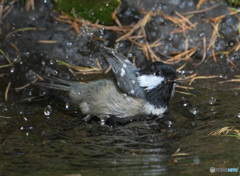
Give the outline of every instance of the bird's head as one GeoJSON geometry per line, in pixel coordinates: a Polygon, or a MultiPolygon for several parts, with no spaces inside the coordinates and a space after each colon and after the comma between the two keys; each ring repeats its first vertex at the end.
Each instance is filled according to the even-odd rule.
{"type": "Polygon", "coordinates": [[[138,79],[139,84],[144,90],[146,94],[146,98],[149,103],[158,107],[163,106],[168,106],[169,101],[173,96],[175,92],[176,80],[176,73],[175,69],[171,66],[167,64],[165,64],[161,62],[155,62],[137,72],[139,73],[137,80],[138,79]]]}

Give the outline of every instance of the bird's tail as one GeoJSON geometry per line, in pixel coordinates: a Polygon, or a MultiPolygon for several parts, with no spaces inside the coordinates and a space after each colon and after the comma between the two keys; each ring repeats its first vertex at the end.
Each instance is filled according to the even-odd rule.
{"type": "Polygon", "coordinates": [[[43,76],[41,75],[42,78],[44,78],[44,80],[48,81],[48,83],[42,82],[37,82],[33,84],[36,85],[40,85],[38,86],[54,89],[66,91],[70,91],[75,87],[78,85],[78,87],[80,83],[64,80],[59,78],[43,76]]]}

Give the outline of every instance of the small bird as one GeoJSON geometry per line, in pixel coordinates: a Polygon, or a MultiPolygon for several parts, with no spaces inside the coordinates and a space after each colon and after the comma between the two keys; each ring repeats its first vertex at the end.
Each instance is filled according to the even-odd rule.
{"type": "Polygon", "coordinates": [[[51,81],[51,83],[40,83],[41,86],[59,90],[68,91],[70,99],[73,103],[78,105],[82,113],[88,116],[96,116],[100,118],[102,122],[104,125],[104,121],[110,117],[114,117],[117,119],[125,121],[125,119],[131,120],[143,116],[147,116],[151,115],[160,117],[167,111],[170,99],[174,96],[176,83],[176,70],[171,66],[161,62],[155,62],[142,69],[139,69],[132,64],[126,57],[110,48],[109,48],[98,42],[93,40],[95,46],[97,46],[112,68],[115,78],[111,79],[103,79],[83,84],[78,82],[74,82],[58,78],[50,77],[45,78],[51,81]]]}

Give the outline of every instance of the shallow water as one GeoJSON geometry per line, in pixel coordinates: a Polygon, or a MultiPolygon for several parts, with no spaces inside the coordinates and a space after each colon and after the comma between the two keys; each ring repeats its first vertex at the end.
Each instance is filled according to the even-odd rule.
{"type": "MultiPolygon", "coordinates": [[[[39,89],[31,85],[18,91],[14,89],[30,83],[33,79],[34,73],[57,75],[72,78],[73,74],[68,68],[58,65],[55,60],[61,60],[73,65],[90,66],[96,66],[94,58],[98,58],[104,71],[108,66],[98,51],[94,55],[92,46],[75,34],[74,30],[69,31],[70,25],[54,21],[58,14],[52,11],[52,1],[35,1],[35,11],[24,12],[24,3],[18,3],[4,20],[2,30],[1,49],[9,55],[11,61],[16,60],[12,68],[0,68],[0,175],[6,176],[31,175],[78,176],[82,175],[86,176],[99,175],[108,176],[175,175],[219,175],[210,173],[210,168],[240,168],[240,152],[239,148],[240,140],[235,136],[213,135],[209,134],[226,126],[240,131],[240,117],[239,100],[240,89],[232,90],[233,85],[226,83],[225,85],[207,80],[198,80],[191,85],[196,89],[188,91],[193,95],[177,93],[171,102],[169,113],[164,119],[149,119],[123,124],[114,124],[108,123],[103,127],[96,118],[86,123],[82,120],[83,116],[71,107],[66,109],[66,103],[54,98],[35,99],[29,102],[22,100],[39,94],[39,89]],[[6,40],[2,39],[12,31],[29,27],[47,28],[47,31],[24,31],[16,33],[6,40]],[[58,42],[55,44],[40,44],[38,40],[51,40],[58,42]],[[3,100],[7,85],[11,82],[7,101],[3,100]],[[15,44],[21,53],[20,57],[11,45],[15,44]]],[[[189,48],[199,45],[196,55],[193,55],[192,61],[183,68],[187,72],[182,72],[181,76],[186,77],[196,72],[200,76],[222,75],[226,79],[230,79],[239,72],[239,51],[231,52],[225,56],[221,54],[217,59],[217,63],[210,58],[199,66],[193,66],[192,63],[199,63],[203,57],[202,36],[210,41],[212,30],[212,26],[206,19],[226,14],[226,18],[220,24],[219,37],[214,48],[214,52],[228,51],[239,42],[239,34],[238,30],[239,18],[229,14],[228,7],[225,2],[221,1],[219,6],[211,11],[191,16],[191,22],[198,22],[198,28],[188,31],[186,37],[181,33],[173,35],[169,33],[179,27],[160,16],[152,17],[145,28],[149,45],[161,38],[161,44],[154,51],[161,51],[163,55],[173,56],[186,50],[185,39],[190,39],[189,48]],[[237,69],[227,62],[232,61],[237,69]]],[[[142,7],[146,11],[159,9],[169,15],[173,15],[177,11],[182,12],[195,10],[196,1],[138,1],[128,0],[134,8],[127,8],[126,13],[119,16],[122,23],[131,24],[142,18],[137,8],[142,7]],[[136,8],[136,2],[140,2],[140,6],[136,8]]],[[[142,67],[146,59],[137,46],[132,46],[130,42],[119,42],[118,49],[130,58],[136,55],[136,64],[142,67]]],[[[102,28],[99,32],[99,36],[111,46],[120,35],[102,28]]],[[[207,9],[220,1],[208,1],[201,9],[207,9]]],[[[8,63],[1,53],[0,58],[1,65],[8,63]]],[[[89,80],[84,78],[74,81],[84,81],[89,80]]],[[[182,63],[173,66],[178,69],[182,63]]],[[[206,54],[211,56],[211,50],[206,54]]],[[[234,175],[240,175],[239,171],[234,175]]],[[[233,135],[233,131],[228,134],[233,135]]]]}
{"type": "Polygon", "coordinates": [[[89,122],[82,121],[78,113],[71,112],[58,106],[51,105],[52,110],[49,115],[43,112],[49,103],[46,101],[33,102],[19,105],[9,106],[7,111],[1,106],[2,115],[5,116],[0,118],[1,123],[0,170],[1,175],[65,175],[69,174],[90,175],[193,175],[206,175],[210,174],[210,167],[221,168],[238,168],[240,164],[239,160],[240,156],[239,147],[240,141],[236,137],[228,136],[211,136],[209,133],[226,126],[230,126],[240,130],[239,119],[239,91],[229,90],[224,91],[220,90],[198,89],[191,92],[195,95],[185,95],[177,93],[171,103],[170,110],[170,114],[163,120],[150,119],[132,122],[124,125],[119,124],[112,127],[109,125],[101,126],[97,120],[93,120],[89,122]],[[179,150],[178,155],[173,153],[179,150]]]}

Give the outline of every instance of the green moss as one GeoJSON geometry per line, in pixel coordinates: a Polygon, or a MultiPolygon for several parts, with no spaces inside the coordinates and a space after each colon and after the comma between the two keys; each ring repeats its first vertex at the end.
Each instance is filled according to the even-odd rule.
{"type": "Polygon", "coordinates": [[[75,16],[80,17],[84,19],[89,20],[95,23],[98,19],[101,24],[109,25],[113,23],[112,14],[116,8],[119,4],[119,0],[58,0],[55,6],[56,9],[64,12],[71,16],[75,16]]]}
{"type": "Polygon", "coordinates": [[[232,6],[236,6],[234,7],[239,6],[240,6],[240,0],[228,0],[228,3],[232,6]]]}

